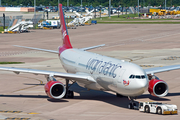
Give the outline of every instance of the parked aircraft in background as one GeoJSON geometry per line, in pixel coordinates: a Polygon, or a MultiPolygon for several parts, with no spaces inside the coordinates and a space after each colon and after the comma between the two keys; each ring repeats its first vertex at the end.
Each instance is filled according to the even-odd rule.
{"type": "Polygon", "coordinates": [[[86,12],[85,16],[93,16],[94,9],[90,11],[87,9],[85,10],[86,12]]]}
{"type": "Polygon", "coordinates": [[[86,51],[88,50],[103,46],[103,45],[94,46],[86,48],[77,49],[72,47],[66,25],[62,8],[62,4],[59,5],[60,12],[61,30],[63,45],[58,48],[58,51],[29,47],[21,46],[17,46],[19,47],[37,50],[54,53],[58,55],[63,67],[67,73],[51,71],[31,69],[18,68],[10,67],[0,67],[0,70],[5,70],[12,71],[18,74],[21,72],[28,73],[45,75],[47,79],[47,83],[45,86],[45,91],[50,98],[59,99],[65,97],[69,97],[74,98],[73,91],[69,91],[69,82],[70,80],[74,82],[83,87],[89,89],[105,91],[112,91],[117,94],[117,96],[123,95],[124,96],[128,96],[131,101],[130,102],[129,107],[132,108],[134,104],[133,99],[136,97],[141,95],[148,90],[151,95],[159,97],[163,97],[167,95],[168,91],[168,86],[166,82],[157,78],[153,73],[156,73],[173,70],[180,69],[180,65],[176,65],[161,67],[147,69],[143,69],[139,66],[133,63],[101,55],[86,51]],[[53,77],[60,77],[66,79],[66,85],[57,80],[53,77]]]}
{"type": "Polygon", "coordinates": [[[84,10],[86,11],[86,14],[82,15],[75,11],[72,12],[76,15],[76,16],[80,18],[90,16],[92,17],[93,15],[94,9],[90,11],[88,9],[84,10]]]}
{"type": "Polygon", "coordinates": [[[74,11],[72,12],[76,15],[76,19],[75,17],[73,21],[72,19],[72,21],[68,23],[68,26],[72,26],[77,25],[77,26],[82,25],[86,24],[85,23],[93,18],[93,13],[92,15],[93,10],[89,12],[90,11],[86,10],[87,13],[84,15],[79,14],[78,12],[74,11]]]}

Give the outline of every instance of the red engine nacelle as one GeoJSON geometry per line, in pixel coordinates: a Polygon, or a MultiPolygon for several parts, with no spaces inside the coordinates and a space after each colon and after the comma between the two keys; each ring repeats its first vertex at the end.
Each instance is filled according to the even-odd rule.
{"type": "Polygon", "coordinates": [[[167,95],[168,93],[168,86],[166,82],[162,80],[153,79],[149,81],[149,85],[148,90],[151,95],[158,97],[163,97],[167,95]]]}
{"type": "Polygon", "coordinates": [[[47,95],[51,98],[58,99],[60,99],[64,97],[66,93],[66,89],[64,85],[62,85],[64,84],[58,81],[48,81],[50,82],[46,83],[45,87],[45,91],[47,95]]]}

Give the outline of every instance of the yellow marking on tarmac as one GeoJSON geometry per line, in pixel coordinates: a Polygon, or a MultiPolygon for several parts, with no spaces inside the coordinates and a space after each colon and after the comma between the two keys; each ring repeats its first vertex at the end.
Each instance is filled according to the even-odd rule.
{"type": "Polygon", "coordinates": [[[4,111],[0,110],[0,113],[19,113],[23,114],[21,113],[26,114],[41,114],[39,113],[32,112],[28,113],[25,113],[21,111],[4,111]]]}
{"type": "Polygon", "coordinates": [[[0,110],[0,113],[21,113],[23,111],[4,111],[0,110]]]}
{"type": "Polygon", "coordinates": [[[29,114],[41,114],[39,113],[29,112],[31,113],[26,113],[29,114]]]}
{"type": "Polygon", "coordinates": [[[175,56],[171,56],[166,58],[160,59],[163,60],[177,60],[179,57],[180,59],[180,57],[175,56]]]}
{"type": "Polygon", "coordinates": [[[15,118],[11,117],[13,118],[7,118],[4,120],[29,120],[31,118],[15,118]]]}
{"type": "Polygon", "coordinates": [[[140,65],[140,67],[154,67],[154,65],[140,65]]]}

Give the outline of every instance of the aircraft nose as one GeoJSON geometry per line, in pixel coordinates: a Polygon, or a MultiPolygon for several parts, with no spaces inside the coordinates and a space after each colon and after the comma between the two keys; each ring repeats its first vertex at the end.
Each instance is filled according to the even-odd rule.
{"type": "Polygon", "coordinates": [[[141,80],[137,80],[138,84],[139,87],[142,88],[147,89],[148,85],[148,80],[147,79],[143,79],[141,80]]]}

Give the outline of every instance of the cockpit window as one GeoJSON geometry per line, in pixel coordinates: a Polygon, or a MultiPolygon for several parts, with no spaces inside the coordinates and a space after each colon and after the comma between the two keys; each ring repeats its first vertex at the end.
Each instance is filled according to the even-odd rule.
{"type": "Polygon", "coordinates": [[[133,79],[135,78],[140,79],[144,79],[145,77],[145,75],[130,75],[130,77],[128,78],[133,79]]]}
{"type": "Polygon", "coordinates": [[[142,75],[141,78],[144,79],[145,77],[145,75],[142,75]]]}
{"type": "Polygon", "coordinates": [[[130,75],[129,79],[130,78],[134,78],[136,76],[134,75],[130,75]]]}
{"type": "Polygon", "coordinates": [[[136,75],[137,80],[138,79],[140,79],[142,78],[138,75],[136,75]]]}

